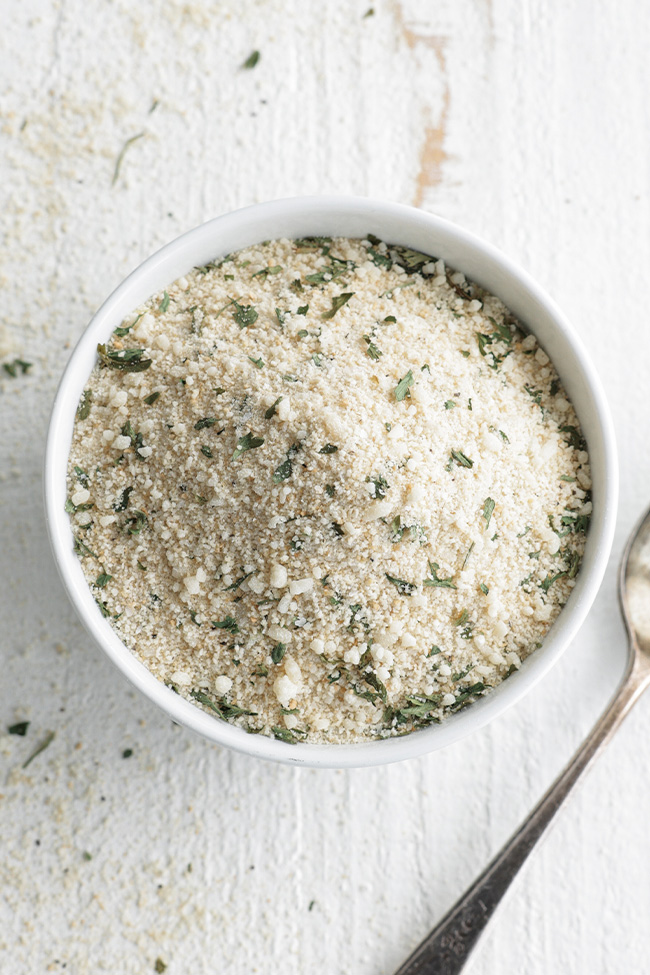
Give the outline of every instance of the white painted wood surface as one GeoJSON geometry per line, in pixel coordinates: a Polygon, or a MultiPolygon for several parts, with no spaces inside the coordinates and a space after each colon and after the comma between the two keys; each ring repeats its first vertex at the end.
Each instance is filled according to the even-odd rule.
{"type": "MultiPolygon", "coordinates": [[[[649,166],[650,7],[630,0],[375,0],[368,18],[369,0],[214,0],[85,0],[6,0],[0,37],[1,351],[35,363],[27,377],[0,379],[0,588],[1,648],[0,725],[30,719],[27,738],[0,734],[0,972],[147,974],[161,958],[170,974],[389,975],[517,825],[591,725],[622,669],[624,636],[615,598],[615,566],[627,532],[650,498],[650,344],[646,292],[650,253],[649,166]],[[67,602],[49,554],[41,506],[41,461],[45,424],[54,390],[70,350],[93,310],[131,267],[176,234],[228,209],[272,197],[319,192],[360,193],[411,203],[445,215],[492,240],[531,272],[562,305],[591,349],[614,410],[621,455],[622,491],[619,531],[610,570],[591,618],[554,672],[525,701],[479,734],[441,753],[393,767],[340,773],[293,770],[246,760],[189,736],[134,693],[89,643],[67,602]],[[23,772],[20,763],[50,728],[54,743],[23,772]],[[143,132],[128,148],[113,186],[115,160],[126,140],[143,132]],[[262,52],[254,71],[239,68],[253,48],[262,52]]],[[[650,700],[635,712],[521,877],[473,962],[471,975],[572,973],[641,975],[648,972],[650,892],[650,700]]]]}

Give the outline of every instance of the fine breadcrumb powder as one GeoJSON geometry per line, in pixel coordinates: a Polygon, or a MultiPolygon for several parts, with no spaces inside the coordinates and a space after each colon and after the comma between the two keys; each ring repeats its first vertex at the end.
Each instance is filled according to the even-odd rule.
{"type": "Polygon", "coordinates": [[[286,741],[344,742],[409,733],[471,703],[512,673],[543,639],[575,585],[591,511],[589,458],[577,419],[547,355],[499,301],[434,258],[370,239],[316,239],[267,241],[195,270],[137,308],[98,350],[100,356],[79,404],[69,462],[68,502],[77,551],[99,607],[127,647],[163,682],[216,717],[286,741]]]}

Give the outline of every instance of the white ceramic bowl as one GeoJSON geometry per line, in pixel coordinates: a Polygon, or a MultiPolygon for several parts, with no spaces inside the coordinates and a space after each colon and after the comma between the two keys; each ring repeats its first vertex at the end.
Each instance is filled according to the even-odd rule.
{"type": "Polygon", "coordinates": [[[612,423],[601,386],[583,345],[558,308],[530,277],[492,246],[443,219],[409,207],[363,198],[316,197],[281,200],[252,206],[212,220],[168,244],[133,271],[102,305],[81,337],[71,357],[56,394],[48,434],[45,471],[46,516],[55,559],[70,598],[90,634],[124,675],[173,719],[210,740],[254,756],[292,764],[319,767],[370,766],[410,758],[446,745],[481,727],[522,697],[554,664],[575,635],[596,596],[610,553],[617,505],[617,463],[612,423]],[[99,611],[73,551],[73,536],[64,505],[66,498],[66,469],[76,408],[96,358],[96,348],[137,305],[197,265],[266,239],[329,236],[364,237],[368,234],[439,257],[496,295],[533,332],[555,365],[578,414],[589,448],[593,480],[593,514],[582,567],[573,593],[540,648],[526,660],[520,670],[480,700],[442,722],[403,737],[350,745],[288,744],[260,735],[251,735],[213,717],[179,697],[158,680],[131,654],[99,611]]]}

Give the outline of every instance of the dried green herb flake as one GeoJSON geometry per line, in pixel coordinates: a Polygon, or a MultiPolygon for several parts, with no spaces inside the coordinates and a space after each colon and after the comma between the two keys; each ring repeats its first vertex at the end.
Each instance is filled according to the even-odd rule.
{"type": "Polygon", "coordinates": [[[259,61],[261,56],[260,52],[257,50],[251,51],[251,53],[242,64],[242,69],[249,70],[255,68],[259,61]]]}
{"type": "Polygon", "coordinates": [[[271,649],[271,657],[274,664],[279,664],[283,658],[285,654],[286,649],[286,645],[280,642],[279,642],[271,649]]]}
{"type": "Polygon", "coordinates": [[[10,377],[15,378],[18,376],[19,369],[24,376],[32,366],[32,363],[16,358],[11,362],[3,363],[3,369],[10,377]]]}
{"type": "Polygon", "coordinates": [[[363,335],[363,339],[367,344],[366,354],[373,360],[377,361],[383,354],[383,353],[374,343],[369,335],[363,335]]]}
{"type": "Polygon", "coordinates": [[[467,468],[472,468],[474,463],[471,459],[466,456],[463,452],[455,450],[451,450],[451,459],[457,463],[460,466],[467,468]]]}
{"type": "Polygon", "coordinates": [[[152,363],[152,359],[143,359],[144,349],[109,350],[104,344],[97,344],[97,351],[101,362],[106,366],[126,372],[140,372],[144,371],[150,367],[152,363]]]}
{"type": "Polygon", "coordinates": [[[120,499],[113,504],[113,510],[117,512],[125,511],[128,508],[130,496],[134,489],[133,485],[123,489],[120,499]]]}
{"type": "Polygon", "coordinates": [[[395,586],[400,594],[410,597],[417,588],[417,585],[395,577],[386,572],[385,575],[389,582],[395,586]]]}
{"type": "Polygon", "coordinates": [[[237,445],[231,459],[234,460],[238,459],[245,451],[258,448],[264,443],[264,438],[256,437],[250,432],[238,439],[237,445]]]}
{"type": "Polygon", "coordinates": [[[126,140],[116,160],[112,181],[112,186],[117,182],[124,157],[129,147],[144,136],[145,132],[141,132],[126,140]]]}
{"type": "Polygon", "coordinates": [[[98,557],[82,540],[75,536],[74,539],[74,552],[81,557],[88,555],[98,560],[98,557]]]}
{"type": "Polygon", "coordinates": [[[76,416],[78,420],[85,420],[89,415],[91,410],[93,398],[93,391],[89,389],[84,391],[77,407],[76,416]]]}
{"type": "Polygon", "coordinates": [[[273,474],[272,479],[273,483],[279,483],[290,478],[293,471],[292,462],[290,458],[288,458],[276,468],[273,474]]]}
{"type": "Polygon", "coordinates": [[[267,267],[261,269],[253,274],[252,277],[262,276],[265,280],[269,276],[273,276],[281,272],[283,268],[279,265],[267,267]]]}
{"type": "Polygon", "coordinates": [[[321,319],[326,320],[332,319],[341,308],[353,297],[355,293],[343,293],[332,298],[332,305],[331,309],[321,315],[321,319]]]}
{"type": "Polygon", "coordinates": [[[224,629],[233,634],[239,633],[239,629],[237,621],[234,617],[227,615],[222,621],[211,621],[211,624],[214,629],[224,629]]]}
{"type": "Polygon", "coordinates": [[[409,369],[407,373],[400,380],[394,390],[395,398],[398,402],[403,401],[408,396],[410,397],[409,389],[414,384],[414,378],[411,370],[409,369]]]}
{"type": "Polygon", "coordinates": [[[438,563],[429,561],[429,570],[431,575],[431,579],[424,579],[423,586],[456,589],[457,587],[453,581],[453,577],[444,578],[438,577],[438,571],[440,567],[438,563]]]}
{"type": "Polygon", "coordinates": [[[23,769],[27,768],[36,757],[49,747],[55,737],[55,731],[49,731],[41,742],[25,761],[22,765],[23,769]]]}
{"type": "Polygon", "coordinates": [[[264,417],[268,420],[272,418],[277,412],[277,407],[284,397],[280,396],[275,401],[265,412],[264,417]]]}
{"type": "Polygon", "coordinates": [[[232,302],[235,306],[235,312],[233,313],[233,317],[241,329],[242,329],[251,325],[258,319],[258,313],[252,305],[241,305],[236,300],[232,302]]]}
{"type": "Polygon", "coordinates": [[[7,727],[8,734],[15,735],[23,737],[26,735],[28,728],[30,724],[30,721],[22,721],[7,727]]]}

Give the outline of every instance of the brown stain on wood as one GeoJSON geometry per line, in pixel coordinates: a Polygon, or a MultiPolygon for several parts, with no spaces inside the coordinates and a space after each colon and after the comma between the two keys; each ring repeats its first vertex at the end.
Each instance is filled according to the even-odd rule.
{"type": "Polygon", "coordinates": [[[450,106],[450,87],[447,75],[446,52],[447,39],[438,35],[418,33],[407,24],[401,2],[393,0],[393,12],[397,28],[411,51],[421,45],[434,52],[444,83],[441,111],[437,123],[433,123],[430,111],[427,110],[427,123],[424,128],[424,137],[419,154],[419,166],[415,181],[415,192],[413,202],[414,206],[421,206],[428,190],[442,183],[444,164],[449,157],[445,147],[450,106]]]}
{"type": "Polygon", "coordinates": [[[415,192],[413,202],[415,206],[421,206],[423,202],[428,189],[441,183],[443,176],[443,166],[449,156],[445,149],[446,127],[448,117],[450,98],[449,88],[446,84],[443,96],[443,108],[437,124],[429,124],[425,126],[423,142],[420,149],[419,160],[419,167],[415,182],[415,192]]]}

